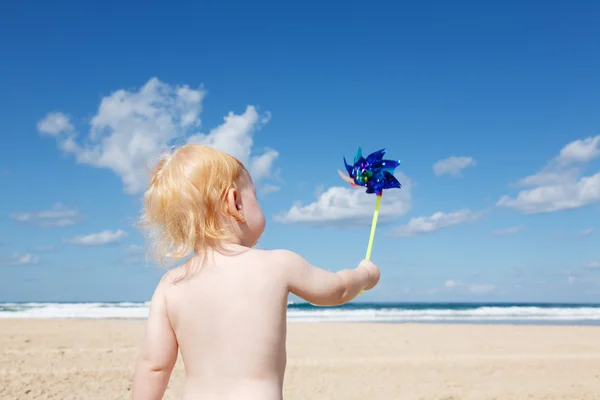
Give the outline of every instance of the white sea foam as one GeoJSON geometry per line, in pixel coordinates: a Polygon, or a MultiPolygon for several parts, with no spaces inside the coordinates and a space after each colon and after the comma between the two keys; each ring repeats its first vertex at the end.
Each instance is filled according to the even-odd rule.
{"type": "Polygon", "coordinates": [[[600,308],[589,307],[573,308],[512,307],[481,307],[467,310],[437,309],[421,309],[417,310],[397,309],[365,309],[355,310],[333,309],[295,310],[288,310],[288,319],[292,321],[328,321],[361,322],[365,321],[374,322],[408,322],[463,321],[481,322],[490,321],[600,321],[600,308]]]}
{"type": "MultiPolygon", "coordinates": [[[[414,309],[400,308],[382,308],[363,306],[356,308],[299,308],[292,306],[288,311],[288,320],[292,321],[329,322],[441,322],[464,321],[470,322],[517,321],[563,322],[576,321],[600,321],[600,307],[547,307],[525,306],[485,306],[467,309],[437,308],[426,308],[422,306],[414,309]]],[[[117,303],[0,303],[0,318],[125,318],[140,319],[147,318],[149,303],[138,303],[125,302],[117,303]]]]}
{"type": "Polygon", "coordinates": [[[125,302],[121,303],[28,303],[22,304],[8,303],[0,304],[0,318],[147,318],[149,309],[149,303],[136,303],[125,302]]]}

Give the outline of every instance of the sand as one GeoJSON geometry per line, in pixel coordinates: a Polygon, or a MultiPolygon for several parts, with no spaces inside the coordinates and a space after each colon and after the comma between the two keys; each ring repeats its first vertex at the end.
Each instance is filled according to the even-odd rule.
{"type": "MultiPolygon", "coordinates": [[[[600,399],[600,327],[459,325],[334,324],[316,323],[290,323],[288,338],[288,366],[284,390],[285,400],[339,399],[480,400],[495,399],[526,400],[537,399],[576,400],[600,399]]],[[[0,399],[130,399],[130,380],[145,322],[141,320],[0,320],[0,399]]],[[[164,399],[177,399],[183,380],[183,367],[179,361],[164,399]]]]}

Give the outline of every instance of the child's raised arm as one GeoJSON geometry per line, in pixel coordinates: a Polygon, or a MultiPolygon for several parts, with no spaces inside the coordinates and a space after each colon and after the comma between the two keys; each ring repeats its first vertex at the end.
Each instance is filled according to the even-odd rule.
{"type": "Polygon", "coordinates": [[[164,394],[172,371],[177,359],[178,349],[178,344],[167,314],[164,290],[166,283],[164,279],[159,283],[151,301],[145,338],[142,344],[140,355],[134,373],[132,389],[132,400],[161,400],[164,394]]]}
{"type": "Polygon", "coordinates": [[[344,304],[350,301],[358,295],[361,290],[368,290],[375,286],[379,280],[380,273],[376,265],[367,260],[363,260],[355,269],[347,269],[334,273],[313,266],[296,253],[284,250],[278,250],[278,260],[286,270],[286,275],[290,292],[315,305],[327,306],[344,304]]]}

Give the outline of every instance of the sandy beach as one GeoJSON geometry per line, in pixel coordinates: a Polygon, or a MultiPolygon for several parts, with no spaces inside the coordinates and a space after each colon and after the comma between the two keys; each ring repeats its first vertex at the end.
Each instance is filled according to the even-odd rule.
{"type": "MultiPolygon", "coordinates": [[[[575,400],[600,399],[600,327],[459,325],[347,324],[319,323],[290,323],[288,337],[288,366],[285,385],[285,399],[399,399],[434,400],[538,399],[575,400]]],[[[130,380],[145,320],[30,320],[0,320],[0,399],[128,399],[130,395],[130,380]]],[[[177,399],[183,380],[183,365],[179,361],[164,399],[177,399]]]]}

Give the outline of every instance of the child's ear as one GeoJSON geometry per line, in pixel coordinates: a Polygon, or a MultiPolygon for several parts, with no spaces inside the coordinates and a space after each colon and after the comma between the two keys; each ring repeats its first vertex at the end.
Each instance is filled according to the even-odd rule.
{"type": "Polygon", "coordinates": [[[241,223],[245,222],[245,217],[244,219],[241,201],[241,197],[238,192],[236,188],[230,188],[227,194],[227,209],[230,214],[236,221],[241,223]]]}

